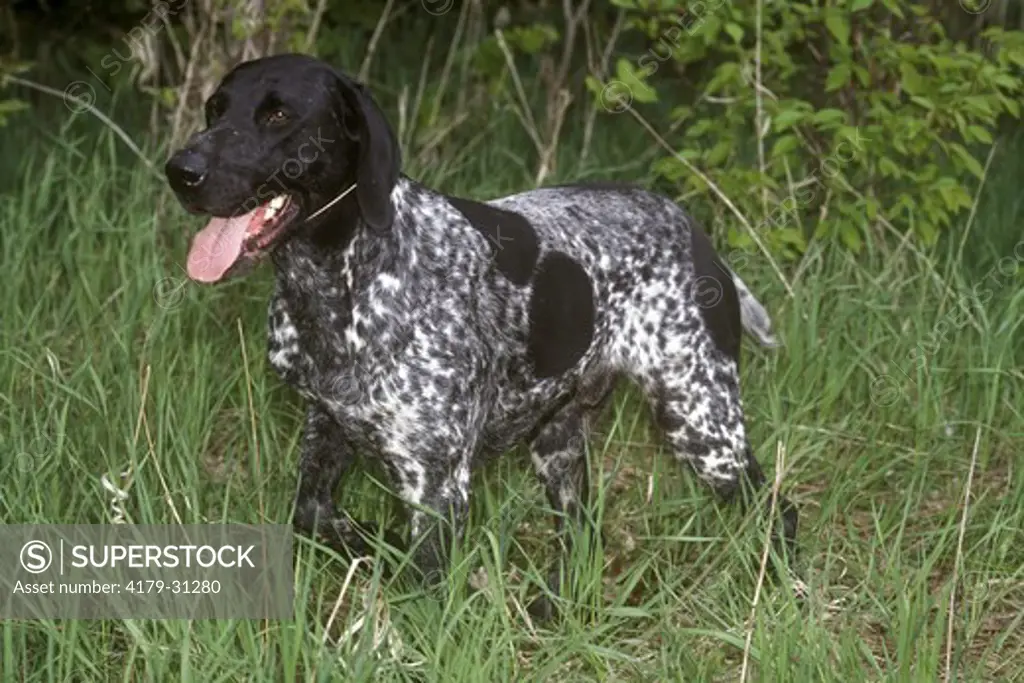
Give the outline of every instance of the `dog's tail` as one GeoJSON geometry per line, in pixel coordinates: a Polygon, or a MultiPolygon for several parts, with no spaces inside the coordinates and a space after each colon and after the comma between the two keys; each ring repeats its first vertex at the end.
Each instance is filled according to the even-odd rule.
{"type": "Polygon", "coordinates": [[[772,332],[772,322],[766,309],[754,296],[738,275],[730,270],[735,287],[739,298],[742,327],[764,346],[775,348],[781,346],[772,332]]]}

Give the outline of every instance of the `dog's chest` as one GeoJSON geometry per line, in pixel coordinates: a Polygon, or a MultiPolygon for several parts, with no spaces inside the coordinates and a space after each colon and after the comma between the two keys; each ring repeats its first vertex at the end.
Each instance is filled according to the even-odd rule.
{"type": "Polygon", "coordinates": [[[318,284],[310,289],[318,294],[310,297],[307,292],[291,292],[279,286],[268,307],[268,362],[284,382],[294,387],[307,399],[315,398],[329,391],[332,372],[344,355],[344,332],[351,322],[350,312],[340,301],[339,289],[328,284],[318,284]]]}
{"type": "Polygon", "coordinates": [[[268,317],[268,337],[267,344],[268,360],[271,366],[282,380],[295,388],[307,399],[312,398],[315,367],[308,345],[308,333],[304,335],[300,333],[299,326],[282,298],[276,296],[271,302],[268,317]]]}
{"type": "MultiPolygon", "coordinates": [[[[380,331],[381,321],[362,307],[350,308],[330,296],[339,289],[328,286],[321,290],[322,295],[315,303],[305,299],[296,300],[279,292],[270,303],[268,314],[268,361],[280,378],[299,392],[305,399],[315,401],[327,408],[336,418],[352,427],[359,422],[372,421],[381,385],[391,385],[395,369],[394,354],[401,349],[401,343],[373,343],[378,339],[392,338],[380,331]]],[[[380,308],[375,300],[370,308],[380,308]]]]}

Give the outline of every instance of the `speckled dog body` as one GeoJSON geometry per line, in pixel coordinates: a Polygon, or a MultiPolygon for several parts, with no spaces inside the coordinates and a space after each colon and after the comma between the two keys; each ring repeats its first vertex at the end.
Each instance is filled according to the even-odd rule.
{"type": "MultiPolygon", "coordinates": [[[[313,402],[309,420],[332,432],[331,446],[341,439],[378,455],[408,503],[462,516],[468,506],[470,470],[484,451],[501,452],[529,439],[535,466],[557,510],[570,514],[584,495],[584,419],[598,409],[619,375],[638,381],[650,398],[674,452],[720,493],[731,493],[749,468],[762,478],[747,448],[738,384],[739,314],[735,301],[750,294],[720,262],[694,264],[695,240],[709,253],[707,239],[678,206],[664,198],[639,189],[544,188],[489,203],[524,216],[537,236],[539,272],[579,266],[593,292],[568,301],[569,324],[592,318],[592,341],[569,350],[580,357],[555,376],[536,376],[537,352],[530,347],[530,304],[537,284],[517,285],[496,264],[501,249],[518,249],[519,232],[488,239],[444,196],[403,177],[391,195],[396,217],[389,237],[360,233],[334,260],[318,260],[293,241],[277,251],[278,288],[270,309],[270,361],[282,378],[313,402]],[[303,316],[311,292],[320,292],[325,310],[303,316]],[[734,306],[732,324],[715,319],[715,306],[734,306]]],[[[323,457],[302,458],[306,477],[323,485],[323,457]]],[[[754,304],[756,329],[766,343],[772,343],[766,315],[754,304]]],[[[322,493],[305,499],[317,514],[329,513],[322,493]]],[[[424,513],[413,512],[412,533],[418,534],[424,513]]]]}
{"type": "MultiPolygon", "coordinates": [[[[468,508],[470,473],[485,452],[502,453],[521,442],[529,443],[534,466],[559,517],[578,520],[588,492],[584,446],[588,419],[598,411],[620,376],[636,382],[648,396],[671,451],[718,492],[729,498],[745,478],[757,488],[765,479],[747,443],[738,382],[741,329],[773,346],[769,317],[739,278],[719,260],[706,236],[684,211],[668,199],[634,187],[548,187],[482,203],[446,196],[399,174],[397,145],[385,121],[362,87],[339,75],[329,87],[340,88],[348,108],[335,118],[360,124],[343,171],[323,169],[305,185],[320,188],[333,184],[334,195],[355,183],[364,194],[339,204],[313,227],[297,228],[271,251],[278,277],[269,312],[269,361],[281,377],[310,403],[302,445],[295,525],[349,551],[365,550],[363,534],[373,526],[337,512],[332,495],[358,450],[379,458],[411,512],[411,530],[421,568],[437,573],[443,566],[446,526],[427,523],[433,511],[450,520],[458,534],[468,508]]],[[[222,88],[274,90],[273,73],[301,72],[312,83],[327,66],[305,57],[287,56],[247,63],[251,77],[226,80],[222,88]]],[[[327,190],[302,196],[302,184],[293,191],[306,215],[326,204],[327,190]]],[[[786,541],[796,536],[796,510],[783,500],[786,541]]],[[[179,196],[193,197],[195,190],[178,183],[179,196]]]]}

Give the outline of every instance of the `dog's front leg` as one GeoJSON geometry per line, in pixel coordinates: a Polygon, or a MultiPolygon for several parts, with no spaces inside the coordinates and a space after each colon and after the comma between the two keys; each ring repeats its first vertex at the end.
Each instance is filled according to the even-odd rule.
{"type": "MultiPolygon", "coordinates": [[[[312,537],[317,537],[338,552],[349,557],[371,554],[372,550],[366,538],[376,536],[376,524],[356,521],[345,514],[338,512],[333,500],[333,494],[345,472],[349,469],[354,459],[354,452],[341,427],[323,408],[314,403],[308,407],[301,448],[298,487],[296,492],[293,525],[296,530],[312,537]]],[[[387,531],[385,538],[389,544],[397,545],[397,536],[387,531]]]]}
{"type": "Polygon", "coordinates": [[[424,582],[431,589],[437,588],[444,582],[450,563],[449,550],[453,541],[460,538],[464,530],[469,504],[469,470],[470,452],[453,452],[445,450],[440,456],[436,450],[427,457],[405,457],[403,466],[398,467],[401,497],[409,509],[410,521],[410,546],[413,552],[412,559],[424,582]]]}

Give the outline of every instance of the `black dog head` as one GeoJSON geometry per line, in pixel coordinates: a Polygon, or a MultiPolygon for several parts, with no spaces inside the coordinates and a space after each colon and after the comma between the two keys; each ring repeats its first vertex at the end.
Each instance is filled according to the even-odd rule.
{"type": "Polygon", "coordinates": [[[207,129],[195,134],[167,163],[164,169],[170,184],[183,206],[193,213],[212,216],[208,226],[194,237],[188,258],[188,275],[199,282],[216,282],[242,271],[302,229],[330,230],[340,211],[357,211],[365,225],[385,231],[394,218],[390,198],[400,170],[400,150],[390,126],[365,87],[310,56],[291,54],[264,58],[240,64],[227,75],[205,105],[207,129]],[[305,221],[355,183],[354,202],[343,201],[315,221],[305,221]]]}

